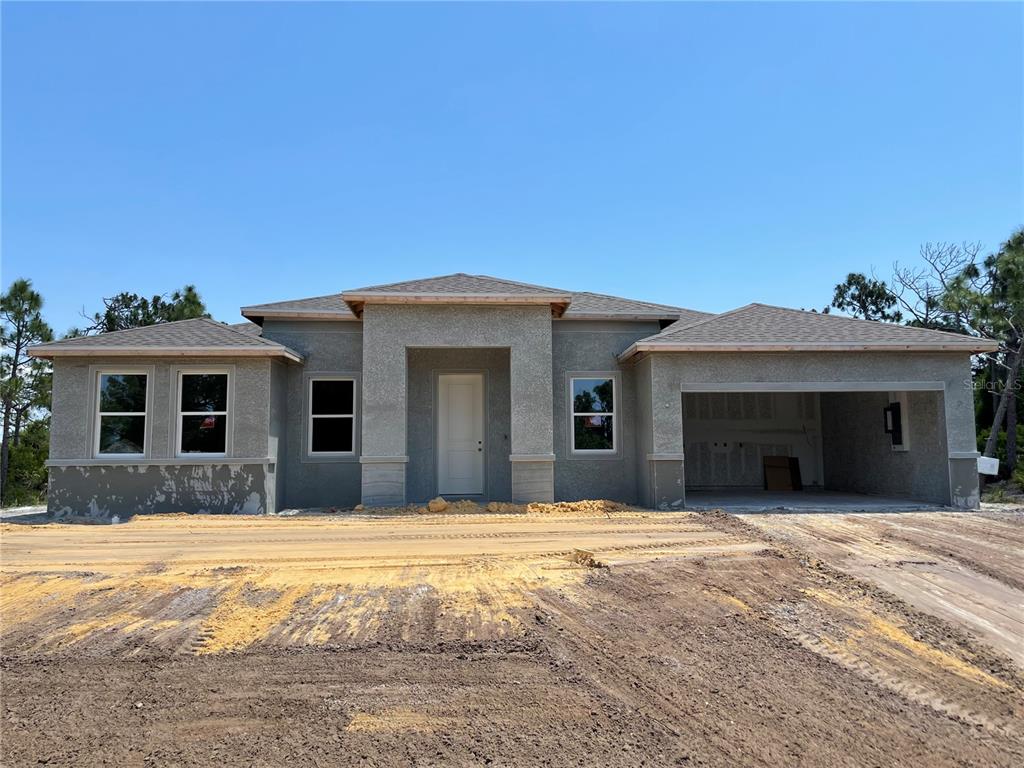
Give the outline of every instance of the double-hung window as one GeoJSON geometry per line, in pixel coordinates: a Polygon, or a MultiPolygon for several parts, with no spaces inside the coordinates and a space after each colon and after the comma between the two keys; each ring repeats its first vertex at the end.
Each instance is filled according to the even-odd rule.
{"type": "Polygon", "coordinates": [[[355,406],[355,382],[354,378],[332,377],[319,377],[310,379],[309,402],[308,453],[312,456],[348,455],[354,454],[355,406]]]}
{"type": "Polygon", "coordinates": [[[96,456],[144,456],[145,450],[146,414],[148,377],[145,373],[125,372],[99,372],[97,382],[97,413],[95,443],[96,456]]]}
{"type": "Polygon", "coordinates": [[[179,375],[178,442],[179,455],[225,455],[227,451],[227,429],[229,402],[228,372],[224,371],[181,371],[179,375]]]}
{"type": "Polygon", "coordinates": [[[578,453],[612,453],[616,450],[615,397],[615,380],[611,378],[572,377],[571,382],[572,410],[572,450],[578,453]]]}

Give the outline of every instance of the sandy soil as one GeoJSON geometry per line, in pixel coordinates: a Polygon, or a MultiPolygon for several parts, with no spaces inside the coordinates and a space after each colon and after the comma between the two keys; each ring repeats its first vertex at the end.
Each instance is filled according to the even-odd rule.
{"type": "Polygon", "coordinates": [[[743,518],[773,536],[796,545],[855,576],[869,579],[920,609],[963,627],[1011,657],[1019,666],[1024,667],[1024,515],[1006,514],[933,513],[926,515],[888,515],[870,514],[750,515],[743,518]]]}
{"type": "MultiPolygon", "coordinates": [[[[626,511],[577,515],[461,515],[380,520],[343,518],[139,518],[120,526],[0,525],[0,627],[2,687],[2,765],[278,765],[296,760],[313,765],[1017,765],[1024,759],[1024,679],[1007,654],[980,641],[970,629],[916,609],[909,600],[836,568],[791,541],[725,515],[663,514],[626,511]]],[[[993,556],[957,544],[952,532],[947,545],[985,570],[1010,569],[996,544],[993,556]]],[[[1020,521],[990,521],[1012,548],[1020,521]]],[[[948,524],[941,518],[900,515],[933,532],[948,524]]]]}

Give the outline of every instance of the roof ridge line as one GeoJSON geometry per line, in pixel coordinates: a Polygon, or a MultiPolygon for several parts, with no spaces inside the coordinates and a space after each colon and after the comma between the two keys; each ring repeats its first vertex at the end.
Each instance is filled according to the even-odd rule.
{"type": "Polygon", "coordinates": [[[240,309],[242,310],[266,307],[270,307],[281,304],[289,304],[302,301],[307,301],[337,297],[340,299],[344,292],[338,292],[315,296],[304,297],[297,299],[283,300],[243,305],[240,309]]]}
{"type": "Polygon", "coordinates": [[[750,303],[721,313],[713,314],[709,317],[705,317],[677,328],[670,326],[653,336],[641,341],[645,341],[662,336],[666,336],[672,333],[676,333],[694,328],[720,318],[733,315],[755,306],[755,303],[750,303]]]}
{"type": "Polygon", "coordinates": [[[695,310],[690,308],[673,305],[669,305],[637,299],[591,291],[569,291],[573,295],[586,295],[618,300],[638,304],[643,304],[647,306],[663,309],[683,310],[690,312],[700,312],[700,310],[695,310]]]}

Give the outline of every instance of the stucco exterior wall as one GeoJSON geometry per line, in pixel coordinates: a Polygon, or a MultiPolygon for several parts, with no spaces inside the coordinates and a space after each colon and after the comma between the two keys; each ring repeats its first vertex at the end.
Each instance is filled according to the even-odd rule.
{"type": "Polygon", "coordinates": [[[637,340],[658,332],[658,322],[601,322],[568,320],[553,322],[552,359],[554,444],[556,459],[554,470],[555,499],[570,500],[601,498],[633,503],[638,501],[637,458],[638,416],[636,390],[636,372],[633,366],[620,366],[616,356],[637,340]],[[589,374],[614,376],[617,388],[615,425],[617,446],[614,454],[600,456],[572,453],[572,443],[570,378],[589,374]]]}
{"type": "Polygon", "coordinates": [[[499,348],[477,349],[437,349],[415,348],[408,350],[408,409],[407,413],[408,435],[407,496],[410,502],[424,501],[437,495],[437,376],[444,373],[479,372],[484,374],[485,386],[485,499],[490,500],[509,501],[512,497],[512,468],[509,458],[511,450],[510,350],[499,348]]]}
{"type": "Polygon", "coordinates": [[[821,400],[825,488],[832,490],[894,496],[946,505],[951,503],[947,453],[946,430],[941,392],[907,392],[907,411],[903,417],[909,440],[908,451],[893,451],[890,438],[881,428],[883,408],[889,404],[889,394],[884,392],[863,393],[821,393],[821,400]]]}
{"type": "Polygon", "coordinates": [[[271,365],[271,396],[269,426],[268,456],[274,459],[275,481],[274,487],[275,497],[275,507],[279,508],[285,501],[285,473],[283,465],[288,456],[288,364],[275,360],[271,365]]]}
{"type": "Polygon", "coordinates": [[[134,514],[165,511],[273,511],[276,506],[276,468],[271,457],[271,360],[265,359],[217,358],[90,358],[62,358],[54,361],[53,398],[48,509],[59,514],[134,514]],[[177,376],[179,370],[219,368],[229,371],[229,417],[226,458],[177,458],[177,376]],[[97,376],[103,371],[140,371],[148,374],[145,457],[139,459],[95,457],[94,452],[97,376]]]}
{"type": "Polygon", "coordinates": [[[400,504],[406,501],[407,424],[408,380],[406,368],[407,349],[447,347],[502,348],[509,349],[511,401],[510,414],[511,457],[528,455],[537,460],[553,460],[550,309],[546,306],[368,305],[364,308],[363,325],[362,501],[368,505],[400,504]]]}
{"type": "Polygon", "coordinates": [[[281,505],[287,508],[329,507],[352,507],[360,502],[360,422],[361,414],[363,349],[362,324],[355,322],[268,321],[264,325],[263,336],[283,344],[304,356],[303,365],[288,365],[286,375],[287,397],[285,427],[286,446],[281,462],[284,489],[281,505]],[[312,457],[308,455],[309,378],[316,375],[351,376],[356,380],[355,452],[352,457],[312,457]]]}
{"type": "Polygon", "coordinates": [[[51,424],[51,459],[92,460],[96,406],[96,377],[101,370],[136,370],[148,372],[147,459],[173,458],[176,454],[176,389],[177,371],[192,368],[224,368],[230,373],[229,458],[265,458],[269,457],[270,386],[270,360],[263,358],[252,359],[236,358],[58,358],[53,363],[53,414],[51,424]]]}

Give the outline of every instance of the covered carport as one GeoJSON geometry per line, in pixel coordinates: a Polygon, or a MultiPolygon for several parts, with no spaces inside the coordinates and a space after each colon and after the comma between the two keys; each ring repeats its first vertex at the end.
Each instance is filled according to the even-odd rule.
{"type": "Polygon", "coordinates": [[[706,507],[769,509],[778,508],[847,510],[947,506],[975,509],[979,503],[971,355],[992,348],[989,342],[961,335],[752,304],[741,309],[689,323],[680,322],[629,347],[618,359],[636,368],[640,495],[646,505],[657,508],[706,507]]]}

